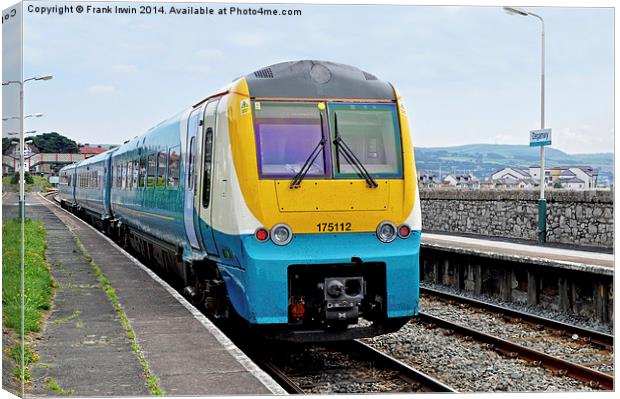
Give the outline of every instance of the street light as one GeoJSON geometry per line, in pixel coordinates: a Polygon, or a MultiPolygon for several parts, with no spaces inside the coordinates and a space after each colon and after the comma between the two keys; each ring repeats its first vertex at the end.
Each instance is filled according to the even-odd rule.
{"type": "MultiPolygon", "coordinates": [[[[6,134],[10,136],[14,135],[18,135],[21,133],[17,132],[9,132],[6,134]]],[[[37,130],[32,130],[24,133],[25,135],[28,134],[33,134],[37,132],[37,130]]]]}
{"type": "MultiPolygon", "coordinates": [[[[41,113],[37,113],[35,114],[30,114],[23,117],[23,119],[29,118],[32,117],[41,117],[45,114],[41,113]]],[[[3,117],[2,120],[5,121],[13,119],[21,119],[21,117],[19,116],[13,116],[9,117],[3,117]]]]}
{"type": "MultiPolygon", "coordinates": [[[[545,30],[544,21],[542,17],[534,13],[515,7],[504,7],[504,10],[511,15],[532,16],[540,20],[541,24],[541,108],[541,129],[545,129],[545,30]]],[[[545,145],[540,145],[540,152],[541,161],[540,170],[540,190],[538,224],[538,239],[540,243],[544,243],[546,240],[546,212],[545,187],[545,175],[544,152],[545,145]]]]}
{"type": "MultiPolygon", "coordinates": [[[[25,145],[24,140],[24,110],[24,86],[25,82],[33,80],[49,80],[54,77],[50,74],[45,74],[22,80],[3,81],[1,85],[6,86],[13,84],[19,84],[19,94],[20,146],[20,185],[19,210],[21,225],[21,249],[20,253],[21,277],[21,336],[23,345],[25,326],[25,269],[24,265],[25,243],[25,192],[24,181],[25,177],[24,156],[24,149],[25,145]]],[[[25,365],[25,351],[21,350],[21,365],[25,365]]],[[[22,392],[25,392],[25,380],[24,375],[21,376],[22,388],[22,392]]],[[[33,114],[26,117],[40,117],[44,114],[33,114]]]]}

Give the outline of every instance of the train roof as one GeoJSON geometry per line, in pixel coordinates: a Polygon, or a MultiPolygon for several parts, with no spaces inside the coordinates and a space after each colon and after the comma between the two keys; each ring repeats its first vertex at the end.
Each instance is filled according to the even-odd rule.
{"type": "Polygon", "coordinates": [[[284,62],[267,66],[245,76],[251,96],[257,98],[318,98],[331,99],[335,98],[396,100],[394,90],[390,83],[379,79],[374,75],[354,67],[348,65],[324,61],[310,60],[284,62]]]}
{"type": "Polygon", "coordinates": [[[106,151],[91,157],[85,159],[76,163],[76,167],[81,167],[91,165],[100,162],[104,161],[107,157],[110,154],[116,151],[119,147],[115,147],[106,151]]]}

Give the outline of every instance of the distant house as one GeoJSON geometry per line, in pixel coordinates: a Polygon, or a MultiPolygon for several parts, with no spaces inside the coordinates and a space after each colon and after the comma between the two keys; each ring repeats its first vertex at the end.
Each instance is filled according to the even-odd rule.
{"type": "Polygon", "coordinates": [[[586,182],[576,177],[572,177],[574,178],[565,179],[561,180],[561,182],[562,188],[573,189],[582,189],[580,190],[586,189],[586,182]]]}
{"type": "Polygon", "coordinates": [[[450,174],[444,177],[443,184],[452,187],[461,188],[480,189],[480,180],[470,173],[466,175],[462,174],[450,174]]]}
{"type": "Polygon", "coordinates": [[[441,184],[438,177],[434,174],[432,174],[428,172],[422,171],[418,171],[418,183],[419,187],[432,188],[434,188],[441,184]]]}
{"type": "Polygon", "coordinates": [[[84,154],[86,158],[88,158],[106,151],[109,149],[116,147],[116,145],[106,144],[90,144],[87,143],[83,144],[79,144],[79,153],[84,154]]]}
{"type": "Polygon", "coordinates": [[[532,180],[528,178],[526,179],[515,179],[507,177],[506,178],[494,180],[495,182],[495,188],[510,189],[530,189],[534,187],[532,180]]]}
{"type": "Polygon", "coordinates": [[[513,179],[511,180],[531,179],[530,173],[526,171],[519,169],[511,167],[505,167],[501,169],[494,172],[491,177],[492,180],[496,180],[513,179]]]}
{"type": "MultiPolygon", "coordinates": [[[[594,189],[597,187],[598,171],[590,166],[561,166],[559,167],[555,167],[545,170],[546,180],[548,186],[555,186],[559,184],[562,188],[575,189],[594,189]]],[[[535,182],[539,181],[540,166],[535,165],[530,167],[530,172],[535,182]]]]}

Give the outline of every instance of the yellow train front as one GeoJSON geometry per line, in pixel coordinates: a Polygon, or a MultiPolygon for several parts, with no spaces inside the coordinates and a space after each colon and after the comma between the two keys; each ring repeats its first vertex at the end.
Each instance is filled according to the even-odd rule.
{"type": "MultiPolygon", "coordinates": [[[[412,145],[404,103],[392,85],[356,68],[340,64],[316,61],[298,61],[272,65],[237,80],[223,92],[215,96],[226,100],[225,119],[218,115],[215,131],[228,131],[222,162],[214,162],[209,185],[211,206],[207,230],[218,253],[217,275],[224,283],[228,297],[234,309],[250,326],[276,338],[298,341],[338,340],[375,335],[396,330],[417,313],[418,303],[421,218],[412,145]]],[[[220,307],[213,298],[209,305],[215,313],[220,307]]],[[[212,292],[213,283],[200,278],[212,292]]]]}

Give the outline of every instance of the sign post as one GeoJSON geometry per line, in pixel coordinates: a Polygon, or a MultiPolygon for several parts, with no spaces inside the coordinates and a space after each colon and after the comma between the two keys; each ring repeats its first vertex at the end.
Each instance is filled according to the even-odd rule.
{"type": "Polygon", "coordinates": [[[539,146],[541,159],[540,168],[540,190],[538,224],[538,238],[540,243],[544,243],[546,240],[546,201],[544,196],[545,182],[544,146],[552,144],[552,129],[540,129],[530,131],[530,146],[533,147],[539,146]]]}

